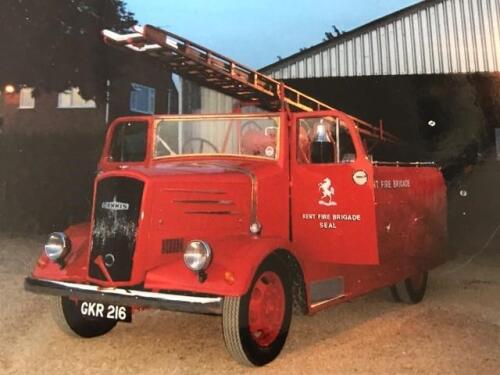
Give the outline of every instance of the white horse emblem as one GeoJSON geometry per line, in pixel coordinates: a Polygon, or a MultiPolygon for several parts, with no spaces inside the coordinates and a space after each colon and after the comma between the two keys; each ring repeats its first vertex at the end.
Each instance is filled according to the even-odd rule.
{"type": "Polygon", "coordinates": [[[322,182],[318,184],[320,192],[321,192],[322,196],[318,203],[321,205],[330,207],[331,206],[336,206],[337,204],[333,199],[333,198],[335,191],[329,178],[325,178],[322,182]]]}

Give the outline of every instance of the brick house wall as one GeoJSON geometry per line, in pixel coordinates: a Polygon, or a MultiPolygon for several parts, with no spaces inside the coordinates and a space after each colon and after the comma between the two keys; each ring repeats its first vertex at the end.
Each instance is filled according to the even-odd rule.
{"type": "MultiPolygon", "coordinates": [[[[3,130],[7,132],[13,132],[26,134],[49,133],[60,133],[89,132],[106,129],[106,101],[96,102],[96,108],[58,108],[58,93],[44,93],[35,99],[35,108],[31,109],[19,108],[19,91],[12,94],[2,94],[4,102],[3,109],[3,130]]],[[[171,74],[160,65],[149,61],[135,55],[127,56],[126,64],[122,67],[123,75],[117,80],[110,82],[110,90],[109,117],[110,121],[119,116],[141,114],[130,110],[130,96],[132,89],[131,84],[136,83],[155,88],[155,113],[176,113],[178,108],[177,91],[173,83],[171,74]]]]}
{"type": "MultiPolygon", "coordinates": [[[[91,208],[93,181],[107,126],[105,101],[97,102],[95,108],[58,108],[58,93],[45,93],[36,98],[34,109],[19,109],[19,91],[12,94],[1,94],[0,105],[0,115],[3,123],[0,135],[0,231],[23,233],[45,233],[56,230],[64,230],[68,225],[88,220],[91,208]]],[[[177,113],[177,93],[170,73],[160,65],[130,54],[119,63],[124,64],[122,76],[110,83],[109,122],[118,116],[140,114],[130,110],[130,97],[133,83],[144,85],[155,89],[155,113],[177,113]]]]}

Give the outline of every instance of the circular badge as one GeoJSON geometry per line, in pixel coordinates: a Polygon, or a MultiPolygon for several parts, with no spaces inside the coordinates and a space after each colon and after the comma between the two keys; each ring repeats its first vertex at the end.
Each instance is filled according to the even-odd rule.
{"type": "Polygon", "coordinates": [[[268,157],[274,157],[275,151],[274,147],[270,146],[269,146],[265,148],[265,155],[268,157]]]}
{"type": "Polygon", "coordinates": [[[357,170],[353,175],[353,179],[356,184],[361,186],[362,185],[366,184],[368,180],[368,176],[366,172],[361,170],[357,170]]]}

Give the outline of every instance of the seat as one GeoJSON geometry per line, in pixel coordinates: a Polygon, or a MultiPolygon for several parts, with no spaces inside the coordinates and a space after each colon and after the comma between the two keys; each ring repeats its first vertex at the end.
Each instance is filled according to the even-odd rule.
{"type": "Polygon", "coordinates": [[[311,145],[311,141],[308,133],[306,129],[302,127],[300,127],[298,140],[297,155],[297,159],[299,163],[310,163],[311,145]]]}
{"type": "Polygon", "coordinates": [[[241,150],[242,154],[248,155],[270,157],[274,157],[275,153],[276,141],[275,136],[271,135],[267,135],[261,130],[250,129],[243,133],[241,139],[241,150]]]}

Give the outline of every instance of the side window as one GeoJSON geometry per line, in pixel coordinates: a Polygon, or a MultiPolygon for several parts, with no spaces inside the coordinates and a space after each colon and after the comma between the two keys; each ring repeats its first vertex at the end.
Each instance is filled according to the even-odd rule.
{"type": "Polygon", "coordinates": [[[345,163],[353,163],[356,159],[356,154],[354,145],[351,137],[346,125],[341,121],[335,118],[329,116],[320,118],[307,118],[299,120],[298,132],[297,157],[299,163],[312,164],[345,163]]]}
{"type": "Polygon", "coordinates": [[[153,114],[155,111],[155,89],[150,87],[135,83],[132,83],[131,86],[132,86],[130,96],[130,110],[134,112],[142,113],[147,114],[153,114]]]}
{"type": "Polygon", "coordinates": [[[93,100],[86,100],[81,97],[80,93],[78,88],[72,88],[58,94],[58,103],[57,108],[63,109],[72,108],[78,108],[82,109],[89,108],[96,108],[96,102],[93,100]]]}
{"type": "Polygon", "coordinates": [[[339,129],[339,159],[340,163],[353,163],[356,159],[356,153],[353,141],[351,136],[346,126],[341,122],[339,129]]]}
{"type": "Polygon", "coordinates": [[[33,89],[28,87],[24,87],[20,89],[19,102],[19,108],[22,109],[34,109],[35,107],[35,99],[33,96],[33,89]]]}
{"type": "Polygon", "coordinates": [[[137,162],[144,161],[146,154],[148,122],[129,122],[127,123],[123,123],[116,126],[112,137],[110,153],[110,161],[117,162],[137,162]]]}

